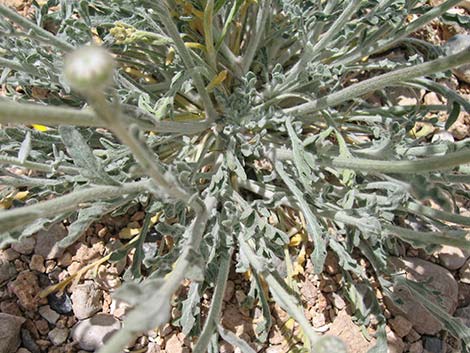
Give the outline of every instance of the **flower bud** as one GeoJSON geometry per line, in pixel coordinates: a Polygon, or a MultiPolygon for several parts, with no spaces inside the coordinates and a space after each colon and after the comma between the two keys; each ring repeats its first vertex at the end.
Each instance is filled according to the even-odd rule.
{"type": "Polygon", "coordinates": [[[93,91],[101,90],[105,88],[111,83],[115,66],[114,60],[110,53],[101,47],[91,46],[84,46],[68,54],[65,59],[64,66],[64,71],[65,79],[72,88],[82,93],[93,91]]]}

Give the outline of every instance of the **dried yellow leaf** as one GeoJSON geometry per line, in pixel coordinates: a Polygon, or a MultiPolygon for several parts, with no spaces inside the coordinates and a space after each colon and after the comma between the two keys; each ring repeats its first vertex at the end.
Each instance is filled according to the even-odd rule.
{"type": "Polygon", "coordinates": [[[29,192],[27,191],[21,191],[23,192],[19,192],[15,194],[14,199],[17,200],[21,200],[21,201],[25,199],[26,199],[27,195],[28,197],[29,192]]]}
{"type": "Polygon", "coordinates": [[[290,238],[289,247],[295,247],[301,244],[303,240],[302,234],[300,233],[296,233],[295,235],[290,238]]]}
{"type": "Polygon", "coordinates": [[[128,228],[126,227],[119,232],[119,238],[122,239],[129,239],[139,234],[140,232],[140,228],[128,228]]]}
{"type": "Polygon", "coordinates": [[[38,131],[45,132],[43,131],[48,131],[49,129],[49,128],[43,125],[37,124],[32,124],[33,129],[37,130],[38,131]]]}
{"type": "Polygon", "coordinates": [[[167,53],[165,61],[165,65],[169,65],[173,63],[175,55],[175,49],[171,47],[170,47],[167,53]]]}
{"type": "Polygon", "coordinates": [[[224,82],[228,75],[228,71],[226,70],[224,70],[219,73],[219,74],[215,76],[207,86],[206,88],[208,92],[210,92],[215,88],[219,86],[224,82]]]}

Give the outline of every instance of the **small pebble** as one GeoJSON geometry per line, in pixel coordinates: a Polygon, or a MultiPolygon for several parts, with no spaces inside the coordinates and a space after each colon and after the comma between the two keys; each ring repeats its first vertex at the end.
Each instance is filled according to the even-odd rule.
{"type": "Polygon", "coordinates": [[[412,343],[409,348],[409,353],[423,353],[424,348],[423,347],[422,341],[417,341],[413,343],[412,343]]]}
{"type": "Polygon", "coordinates": [[[402,316],[399,315],[394,318],[388,321],[392,329],[399,337],[403,337],[409,334],[412,328],[412,323],[402,316]]]}
{"type": "Polygon", "coordinates": [[[104,345],[105,341],[111,337],[111,335],[120,329],[121,325],[120,321],[108,314],[100,313],[88,319],[79,322],[72,328],[72,336],[75,342],[77,342],[82,349],[90,351],[95,351],[104,345]]]}
{"type": "Polygon", "coordinates": [[[44,265],[44,258],[40,255],[34,254],[31,258],[30,265],[30,269],[42,273],[46,271],[46,269],[44,265]]]}
{"type": "Polygon", "coordinates": [[[16,353],[32,353],[27,349],[22,347],[18,349],[16,353]]]}
{"type": "Polygon", "coordinates": [[[47,297],[49,306],[55,311],[60,314],[62,314],[67,315],[72,313],[72,303],[67,293],[64,293],[60,296],[54,293],[52,293],[47,297]]]}
{"type": "Polygon", "coordinates": [[[60,345],[66,341],[68,337],[69,331],[68,329],[62,328],[55,328],[49,332],[48,337],[52,344],[56,346],[60,345]]]}
{"type": "Polygon", "coordinates": [[[16,351],[20,344],[20,333],[21,325],[25,322],[25,318],[2,313],[0,313],[0,336],[1,340],[0,349],[0,353],[8,353],[16,351]]]}
{"type": "Polygon", "coordinates": [[[47,321],[43,319],[42,319],[35,321],[35,325],[38,331],[41,335],[46,335],[49,331],[49,326],[47,321]]]}
{"type": "Polygon", "coordinates": [[[61,257],[64,252],[63,248],[59,247],[59,242],[67,235],[67,231],[65,227],[61,224],[55,224],[47,230],[42,230],[37,233],[37,238],[36,245],[34,249],[36,254],[43,256],[46,260],[55,259],[61,257]]]}
{"type": "Polygon", "coordinates": [[[54,324],[56,323],[60,316],[56,311],[52,310],[50,306],[48,305],[43,306],[39,307],[39,313],[43,318],[49,322],[49,323],[54,324]]]}
{"type": "Polygon", "coordinates": [[[7,261],[1,261],[0,264],[0,284],[7,281],[16,275],[17,271],[14,265],[11,263],[7,261]]]}
{"type": "Polygon", "coordinates": [[[432,336],[423,336],[424,344],[424,349],[431,353],[444,353],[443,349],[444,347],[443,342],[440,338],[432,336]]]}
{"type": "Polygon", "coordinates": [[[17,252],[24,255],[29,255],[33,252],[36,242],[34,238],[32,237],[27,237],[29,238],[24,238],[22,239],[18,242],[11,244],[11,248],[17,252]]]}
{"type": "Polygon", "coordinates": [[[38,345],[33,338],[29,330],[25,329],[21,329],[21,335],[22,345],[26,348],[32,353],[41,353],[41,350],[38,345]]]}
{"type": "MultiPolygon", "coordinates": [[[[469,47],[470,45],[470,35],[462,34],[458,34],[451,38],[450,38],[444,46],[444,50],[447,55],[457,54],[459,52],[469,47]]],[[[466,64],[453,69],[452,72],[461,80],[465,82],[470,83],[470,64],[466,64]]]]}
{"type": "Polygon", "coordinates": [[[72,304],[73,311],[78,320],[82,320],[88,318],[94,314],[101,310],[101,302],[103,295],[102,291],[99,288],[93,281],[88,281],[84,283],[76,286],[71,296],[72,304]]]}

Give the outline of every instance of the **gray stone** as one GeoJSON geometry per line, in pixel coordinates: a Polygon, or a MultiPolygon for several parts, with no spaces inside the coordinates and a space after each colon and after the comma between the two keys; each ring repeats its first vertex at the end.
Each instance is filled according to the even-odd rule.
{"type": "Polygon", "coordinates": [[[461,318],[465,325],[470,328],[470,306],[466,306],[468,307],[461,308],[456,310],[456,311],[454,314],[455,317],[461,318]]]}
{"type": "Polygon", "coordinates": [[[442,340],[440,338],[431,336],[423,336],[424,345],[424,349],[429,352],[432,353],[444,353],[444,344],[442,340]]]}
{"type": "Polygon", "coordinates": [[[48,305],[43,306],[39,307],[39,312],[40,316],[44,318],[47,321],[52,324],[55,324],[59,318],[60,316],[58,313],[51,309],[52,308],[48,305]]]}
{"type": "Polygon", "coordinates": [[[21,329],[21,335],[22,345],[26,348],[31,352],[34,353],[41,353],[41,351],[38,345],[33,338],[29,330],[25,329],[21,329]]]}
{"type": "Polygon", "coordinates": [[[72,303],[70,298],[67,293],[64,293],[60,296],[55,293],[52,293],[47,297],[48,301],[48,303],[53,310],[60,314],[69,315],[72,311],[72,303]]]}
{"type": "Polygon", "coordinates": [[[72,336],[74,341],[78,343],[81,349],[90,351],[94,351],[102,347],[107,340],[116,332],[121,328],[121,322],[111,315],[102,313],[100,313],[88,319],[79,322],[72,328],[72,336]]]}
{"type": "Polygon", "coordinates": [[[470,259],[465,262],[465,263],[460,269],[459,273],[461,282],[466,284],[470,284],[470,259]]]}
{"type": "Polygon", "coordinates": [[[61,345],[63,343],[67,340],[69,334],[69,330],[65,328],[58,328],[56,327],[48,333],[48,337],[52,344],[55,346],[61,345]]]}
{"type": "Polygon", "coordinates": [[[24,318],[3,313],[0,313],[0,353],[10,353],[16,351],[20,344],[20,335],[21,325],[25,322],[24,318]]]}
{"type": "Polygon", "coordinates": [[[469,305],[470,305],[470,285],[468,284],[463,283],[459,282],[458,285],[459,289],[458,298],[459,302],[458,303],[458,307],[465,307],[469,305]]]}
{"type": "Polygon", "coordinates": [[[73,312],[78,319],[81,320],[91,317],[94,314],[100,311],[102,307],[101,301],[103,294],[102,292],[95,283],[91,281],[88,281],[83,284],[76,286],[71,296],[73,312]]]}
{"type": "Polygon", "coordinates": [[[445,245],[437,252],[440,261],[443,266],[450,270],[457,270],[463,266],[470,255],[470,252],[453,246],[445,245]]]}
{"type": "MultiPolygon", "coordinates": [[[[464,34],[457,34],[448,40],[444,46],[444,50],[447,55],[455,54],[469,47],[470,47],[470,35],[464,34]]],[[[452,69],[452,72],[461,80],[465,82],[470,83],[470,64],[465,64],[456,68],[452,69]]]]}
{"type": "MultiPolygon", "coordinates": [[[[456,281],[450,272],[443,267],[421,259],[412,257],[406,257],[402,259],[396,258],[391,259],[397,268],[397,271],[405,271],[407,279],[419,282],[424,282],[430,291],[440,292],[438,297],[430,295],[429,299],[438,305],[441,305],[450,315],[454,312],[457,306],[458,300],[458,286],[456,281]]],[[[425,308],[407,289],[400,286],[395,286],[392,298],[383,297],[390,311],[396,316],[400,315],[405,317],[413,324],[413,328],[420,334],[436,335],[442,328],[441,322],[425,309],[425,308]]]]}
{"type": "Polygon", "coordinates": [[[46,230],[39,231],[37,234],[37,239],[35,249],[35,253],[42,256],[47,260],[51,259],[55,259],[61,256],[65,250],[65,249],[59,247],[58,244],[67,234],[66,228],[61,224],[54,224],[50,229],[46,230]]]}
{"type": "Polygon", "coordinates": [[[0,262],[0,284],[10,279],[15,276],[17,272],[13,263],[9,262],[0,262]]]}
{"type": "Polygon", "coordinates": [[[34,250],[36,241],[33,237],[29,237],[21,239],[17,242],[12,244],[11,247],[12,249],[21,254],[28,255],[30,255],[33,251],[34,250]]]}

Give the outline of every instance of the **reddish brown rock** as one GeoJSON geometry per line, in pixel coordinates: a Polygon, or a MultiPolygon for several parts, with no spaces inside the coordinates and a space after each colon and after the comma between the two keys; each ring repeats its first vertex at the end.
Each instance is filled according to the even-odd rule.
{"type": "Polygon", "coordinates": [[[403,337],[407,335],[408,335],[412,328],[412,323],[402,316],[396,316],[396,317],[388,321],[392,329],[399,337],[403,337]]]}
{"type": "Polygon", "coordinates": [[[40,255],[34,254],[31,258],[30,265],[30,269],[42,273],[46,271],[46,269],[44,265],[44,258],[40,255]]]}
{"type": "Polygon", "coordinates": [[[165,343],[165,350],[166,352],[183,353],[183,343],[178,339],[177,335],[172,335],[170,336],[169,336],[165,343]]]}
{"type": "MultiPolygon", "coordinates": [[[[407,279],[414,281],[425,283],[431,291],[440,292],[439,299],[435,296],[430,296],[429,299],[442,306],[448,313],[452,314],[456,310],[458,299],[458,286],[456,280],[449,271],[440,266],[419,258],[411,257],[406,257],[402,259],[394,258],[392,260],[398,271],[405,271],[407,279]]],[[[422,334],[435,335],[442,329],[442,324],[429,312],[425,308],[407,289],[397,285],[394,289],[393,298],[398,301],[393,301],[388,297],[384,298],[388,308],[395,316],[401,315],[410,321],[416,331],[422,334]]]]}
{"type": "Polygon", "coordinates": [[[339,337],[348,347],[348,352],[366,352],[375,344],[375,340],[367,341],[361,332],[359,328],[352,320],[349,314],[347,314],[346,310],[343,310],[338,313],[338,315],[333,322],[328,333],[330,335],[339,337]]]}
{"type": "Polygon", "coordinates": [[[20,306],[27,310],[32,311],[36,311],[38,304],[38,298],[36,297],[40,290],[37,277],[33,272],[29,271],[25,271],[20,273],[14,281],[9,283],[8,287],[11,292],[16,295],[19,301],[20,306]]]}

